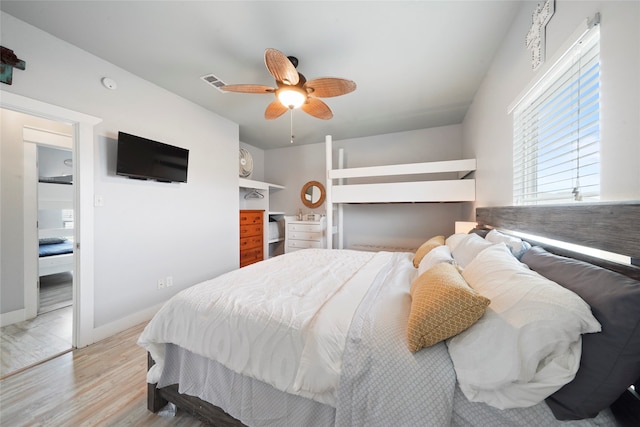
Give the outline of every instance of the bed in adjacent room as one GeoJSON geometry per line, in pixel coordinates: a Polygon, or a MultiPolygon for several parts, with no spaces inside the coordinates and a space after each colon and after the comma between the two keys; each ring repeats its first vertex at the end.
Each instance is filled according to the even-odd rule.
{"type": "Polygon", "coordinates": [[[73,252],[74,248],[73,207],[73,186],[70,177],[63,181],[51,179],[45,180],[41,177],[38,186],[38,220],[39,226],[38,230],[39,242],[38,252],[39,260],[39,276],[43,276],[70,271],[74,270],[74,259],[73,252]],[[66,219],[65,214],[70,216],[66,219]]]}
{"type": "Polygon", "coordinates": [[[589,205],[567,208],[557,207],[477,209],[478,224],[499,228],[482,238],[477,234],[425,237],[425,244],[416,253],[310,249],[273,258],[185,289],[167,302],[145,329],[138,342],[149,351],[149,410],[157,411],[170,401],[215,425],[306,425],[310,426],[401,425],[527,425],[622,425],[638,416],[638,402],[630,388],[640,376],[640,291],[637,245],[639,231],[620,227],[640,215],[640,204],[589,205]],[[517,230],[564,240],[626,255],[627,263],[566,258],[510,234],[517,230]]]}
{"type": "Polygon", "coordinates": [[[51,237],[47,238],[39,238],[39,275],[44,276],[73,270],[73,237],[51,237]]]}

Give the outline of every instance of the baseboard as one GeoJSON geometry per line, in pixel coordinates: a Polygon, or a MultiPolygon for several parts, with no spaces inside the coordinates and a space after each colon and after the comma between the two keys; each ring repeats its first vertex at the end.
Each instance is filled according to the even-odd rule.
{"type": "Polygon", "coordinates": [[[26,320],[25,315],[26,317],[25,309],[22,309],[0,314],[0,327],[2,327],[26,320]]]}
{"type": "Polygon", "coordinates": [[[163,303],[157,305],[127,316],[102,326],[93,329],[93,343],[110,337],[125,330],[138,325],[141,323],[149,321],[163,305],[163,303]]]}

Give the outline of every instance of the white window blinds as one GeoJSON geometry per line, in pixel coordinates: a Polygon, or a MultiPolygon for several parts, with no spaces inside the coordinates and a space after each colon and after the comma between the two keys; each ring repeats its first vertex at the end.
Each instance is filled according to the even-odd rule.
{"type": "Polygon", "coordinates": [[[514,127],[514,143],[513,164],[514,182],[513,196],[515,205],[526,205],[552,203],[564,203],[585,200],[598,201],[600,193],[600,128],[599,27],[595,26],[586,33],[541,80],[518,105],[513,111],[514,127]]]}

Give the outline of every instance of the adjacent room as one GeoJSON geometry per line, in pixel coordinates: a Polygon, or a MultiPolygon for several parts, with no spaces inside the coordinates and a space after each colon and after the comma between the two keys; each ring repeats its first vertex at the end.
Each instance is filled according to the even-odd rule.
{"type": "Polygon", "coordinates": [[[623,0],[465,1],[21,1],[0,2],[1,63],[0,82],[0,328],[0,424],[6,425],[445,426],[632,426],[640,424],[640,192],[640,2],[623,0]]]}

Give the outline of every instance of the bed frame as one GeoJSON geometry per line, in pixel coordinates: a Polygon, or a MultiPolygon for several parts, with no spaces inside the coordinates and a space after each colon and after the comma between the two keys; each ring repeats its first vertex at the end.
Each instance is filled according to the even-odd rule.
{"type": "Polygon", "coordinates": [[[532,243],[556,254],[583,260],[588,262],[623,274],[640,281],[640,228],[637,223],[640,218],[640,202],[622,202],[618,203],[599,203],[568,205],[554,205],[476,208],[476,220],[479,227],[493,227],[508,231],[515,231],[623,255],[629,257],[631,265],[626,265],[583,254],[532,239],[532,243]]]}
{"type": "Polygon", "coordinates": [[[74,253],[68,253],[70,254],[55,255],[44,257],[39,257],[39,276],[43,276],[65,272],[74,270],[74,253]]]}
{"type": "MultiPolygon", "coordinates": [[[[475,201],[475,179],[468,177],[476,168],[476,159],[467,159],[353,168],[343,168],[344,154],[342,148],[338,152],[338,165],[334,169],[332,136],[327,135],[325,141],[327,178],[326,182],[327,230],[333,230],[336,224],[337,238],[337,248],[344,249],[343,224],[343,203],[396,203],[441,202],[468,202],[475,201]],[[334,204],[336,208],[336,220],[334,220],[334,204]],[[402,182],[398,182],[398,177],[405,177],[402,182]],[[356,180],[354,184],[345,180],[356,180]],[[412,179],[408,181],[404,181],[408,177],[412,179]]],[[[327,232],[327,248],[333,248],[333,232],[327,232]]]]}
{"type": "MultiPolygon", "coordinates": [[[[169,403],[173,403],[178,408],[189,413],[206,424],[218,427],[246,427],[243,423],[232,417],[221,408],[194,396],[185,395],[178,392],[178,384],[176,384],[161,388],[157,388],[155,384],[147,384],[147,409],[155,414],[169,403]]],[[[148,353],[148,368],[150,369],[155,363],[148,353]]]]}
{"type": "MultiPolygon", "coordinates": [[[[640,278],[640,267],[637,263],[640,258],[640,228],[636,225],[640,217],[640,202],[606,203],[559,206],[504,207],[476,208],[477,223],[481,226],[498,228],[504,230],[521,231],[540,236],[547,237],[618,253],[629,256],[636,264],[623,265],[601,260],[544,244],[534,243],[554,253],[587,261],[616,271],[636,279],[640,278]]],[[[153,384],[148,384],[148,410],[156,412],[169,402],[192,414],[204,422],[218,426],[244,426],[240,422],[228,415],[220,408],[193,397],[179,394],[175,385],[159,389],[153,384]]],[[[610,407],[621,426],[635,426],[640,418],[640,398],[628,390],[610,407]]],[[[149,357],[149,368],[154,364],[149,357]]]]}
{"type": "MultiPolygon", "coordinates": [[[[64,209],[73,209],[73,186],[66,182],[38,182],[38,210],[51,210],[60,211],[64,209]]],[[[74,270],[74,253],[55,255],[44,257],[39,257],[39,276],[43,276],[53,274],[74,270]]],[[[38,229],[38,238],[60,237],[65,238],[74,236],[74,228],[48,228],[48,229],[38,229]]]]}

